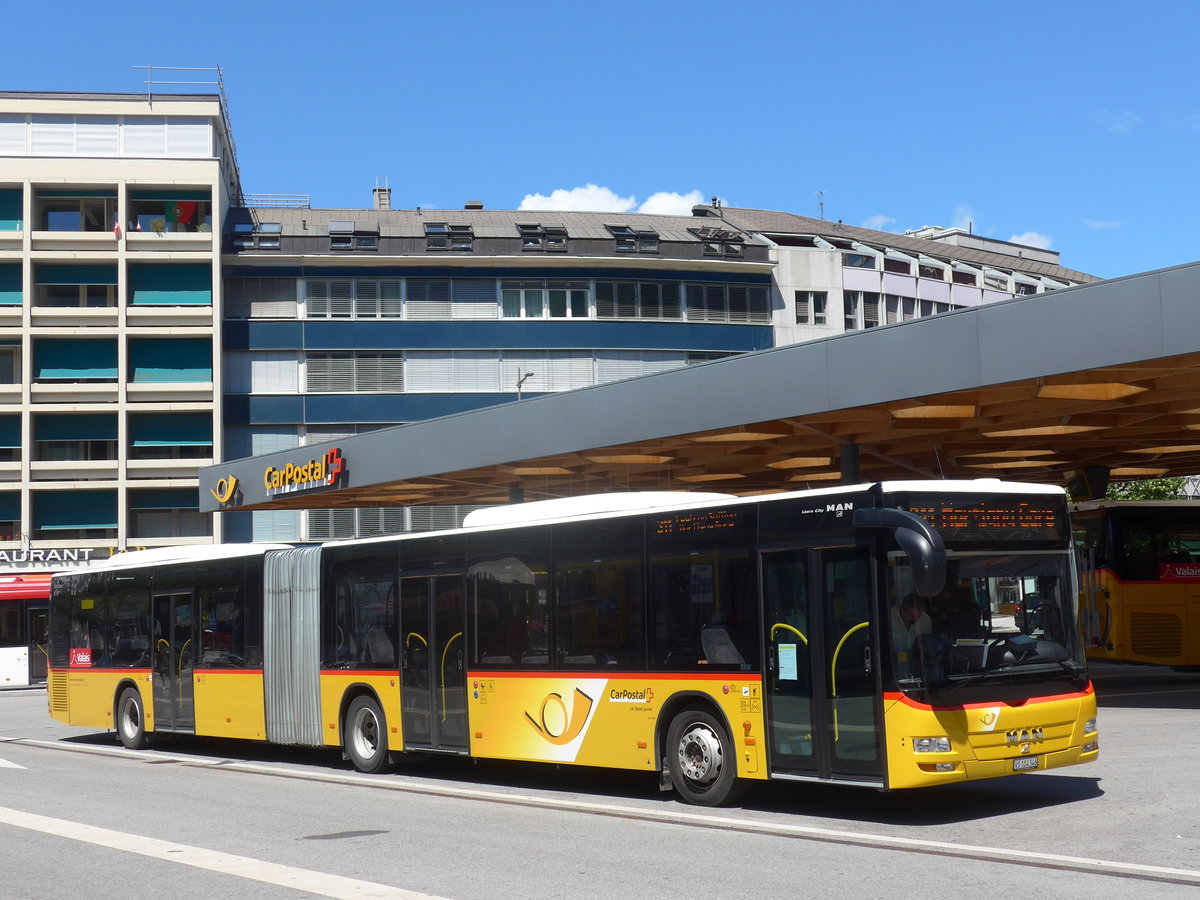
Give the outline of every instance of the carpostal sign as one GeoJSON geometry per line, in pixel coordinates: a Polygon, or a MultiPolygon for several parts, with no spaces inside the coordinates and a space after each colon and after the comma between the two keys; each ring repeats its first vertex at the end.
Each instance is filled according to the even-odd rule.
{"type": "Polygon", "coordinates": [[[337,484],[346,475],[346,461],[339,448],[330,448],[320,459],[311,459],[299,464],[288,463],[280,467],[269,466],[264,469],[263,480],[268,498],[337,484]]]}

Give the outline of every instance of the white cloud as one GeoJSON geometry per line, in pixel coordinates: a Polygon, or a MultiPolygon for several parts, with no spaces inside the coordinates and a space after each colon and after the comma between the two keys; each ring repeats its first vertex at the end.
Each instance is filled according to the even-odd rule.
{"type": "Polygon", "coordinates": [[[567,189],[554,189],[549,196],[538,194],[527,194],[518,206],[518,210],[586,211],[607,212],[629,212],[637,206],[636,196],[621,197],[608,188],[589,183],[585,186],[567,189]]]}
{"type": "Polygon", "coordinates": [[[1051,237],[1034,231],[1029,231],[1021,234],[1014,235],[1009,238],[1009,242],[1042,249],[1051,249],[1053,241],[1051,237]]]}
{"type": "Polygon", "coordinates": [[[699,205],[705,202],[703,196],[699,190],[694,190],[686,194],[681,194],[673,192],[657,192],[653,194],[638,208],[638,212],[646,214],[663,215],[690,215],[693,206],[699,205]]]}
{"type": "Polygon", "coordinates": [[[527,194],[517,208],[523,210],[576,211],[605,212],[634,212],[658,215],[690,215],[693,206],[705,203],[705,198],[698,189],[684,194],[676,192],[662,191],[653,193],[639,206],[636,195],[623,197],[607,187],[597,185],[589,182],[584,186],[567,189],[554,189],[548,196],[539,193],[527,194]]]}
{"type": "Polygon", "coordinates": [[[1111,229],[1119,227],[1120,222],[1085,219],[1084,223],[1087,228],[1094,230],[1102,230],[1111,229]]]}
{"type": "Polygon", "coordinates": [[[895,222],[897,219],[881,214],[877,214],[866,219],[863,223],[863,227],[875,230],[885,230],[886,226],[895,222]]]}

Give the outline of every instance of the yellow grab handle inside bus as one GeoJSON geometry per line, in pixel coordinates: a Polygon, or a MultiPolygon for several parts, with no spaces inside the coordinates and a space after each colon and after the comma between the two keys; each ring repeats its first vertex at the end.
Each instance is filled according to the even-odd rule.
{"type": "Polygon", "coordinates": [[[797,635],[807,647],[809,643],[808,640],[803,633],[791,625],[784,623],[777,623],[772,626],[770,633],[770,639],[774,640],[776,629],[785,629],[792,632],[797,635]]]}
{"type": "Polygon", "coordinates": [[[446,683],[445,672],[446,658],[450,648],[454,641],[462,637],[461,631],[450,638],[447,642],[443,651],[441,662],[441,681],[443,722],[447,720],[446,707],[446,683]]]}
{"type": "Polygon", "coordinates": [[[847,639],[857,631],[868,627],[869,622],[862,622],[848,630],[837,644],[831,661],[831,691],[834,702],[833,710],[834,728],[834,741],[839,740],[839,730],[838,715],[836,703],[837,696],[836,677],[836,669],[838,656],[847,639]]]}

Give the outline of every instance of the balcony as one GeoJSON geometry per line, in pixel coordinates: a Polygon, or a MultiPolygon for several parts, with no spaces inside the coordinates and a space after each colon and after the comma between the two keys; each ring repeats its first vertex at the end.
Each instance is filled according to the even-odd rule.
{"type": "Polygon", "coordinates": [[[128,459],[126,466],[127,477],[131,479],[150,478],[180,478],[193,479],[198,478],[198,468],[214,465],[214,459],[210,456],[203,458],[173,459],[164,458],[158,459],[128,459]]]}
{"type": "Polygon", "coordinates": [[[104,480],[115,480],[118,474],[119,464],[116,459],[106,460],[72,460],[34,461],[30,462],[31,479],[35,481],[81,481],[86,482],[104,480]]]}
{"type": "Polygon", "coordinates": [[[115,402],[118,398],[119,384],[115,380],[99,382],[48,381],[34,382],[31,386],[31,398],[34,403],[68,403],[115,402]]]}
{"type": "Polygon", "coordinates": [[[0,482],[19,482],[21,479],[22,465],[22,460],[13,460],[11,461],[0,461],[0,482]]]}
{"type": "Polygon", "coordinates": [[[118,246],[118,241],[112,231],[33,231],[31,238],[33,250],[56,251],[87,251],[116,253],[118,246]]]}
{"type": "Polygon", "coordinates": [[[126,318],[129,326],[192,326],[211,327],[213,323],[213,309],[211,305],[156,306],[154,305],[132,306],[126,308],[126,318]]]}
{"type": "Polygon", "coordinates": [[[211,252],[213,245],[213,236],[210,231],[192,232],[181,231],[139,232],[134,231],[125,233],[126,249],[131,252],[211,252]]]}
{"type": "Polygon", "coordinates": [[[23,248],[24,230],[0,230],[0,250],[20,250],[23,248]]]}
{"type": "MultiPolygon", "coordinates": [[[[116,307],[76,307],[42,306],[34,305],[31,310],[31,325],[54,328],[59,334],[66,328],[108,326],[118,325],[118,311],[116,307]]],[[[7,321],[0,318],[0,324],[7,321]]]]}
{"type": "Polygon", "coordinates": [[[126,384],[128,401],[135,402],[211,402],[213,398],[213,381],[205,382],[130,382],[126,384]]]}

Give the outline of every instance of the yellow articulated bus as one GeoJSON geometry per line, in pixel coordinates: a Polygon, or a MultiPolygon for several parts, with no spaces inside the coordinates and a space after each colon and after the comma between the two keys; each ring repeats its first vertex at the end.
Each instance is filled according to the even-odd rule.
{"type": "Polygon", "coordinates": [[[755,780],[782,779],[844,783],[886,790],[921,787],[1062,767],[1097,758],[1096,702],[1074,623],[1076,588],[1065,494],[1052,487],[984,481],[881,483],[749,498],[688,494],[629,494],[536,502],[472,513],[462,529],[306,546],[240,545],[134,552],[55,578],[51,603],[49,709],[67,724],[115,730],[125,747],[141,748],[157,734],[182,734],[337,747],[362,772],[380,772],[396,754],[434,753],[659,772],[659,785],[698,805],[727,804],[755,780]],[[1017,627],[1007,592],[1018,579],[1034,579],[1056,622],[1029,633],[1017,627]]]}
{"type": "MultiPolygon", "coordinates": [[[[1080,617],[1087,653],[1091,659],[1169,666],[1180,671],[1200,672],[1200,502],[1185,501],[1090,501],[1072,506],[1072,520],[1080,555],[1081,594],[1080,617]]],[[[1031,617],[1037,617],[1037,604],[1032,605],[1031,617]]]]}

